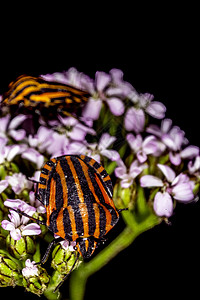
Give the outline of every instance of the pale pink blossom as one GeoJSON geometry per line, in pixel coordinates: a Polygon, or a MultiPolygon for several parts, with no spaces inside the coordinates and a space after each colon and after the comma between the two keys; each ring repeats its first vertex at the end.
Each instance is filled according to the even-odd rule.
{"type": "Polygon", "coordinates": [[[9,184],[8,184],[7,180],[1,180],[0,183],[0,193],[1,193],[7,188],[9,184]]]}
{"type": "Polygon", "coordinates": [[[169,119],[164,119],[161,123],[161,128],[156,125],[149,125],[149,126],[146,131],[153,134],[158,137],[165,147],[169,149],[169,157],[170,161],[173,165],[177,166],[181,164],[182,160],[187,159],[191,159],[195,157],[199,154],[199,147],[191,145],[190,145],[186,147],[185,146],[188,142],[188,141],[185,137],[185,132],[178,127],[179,126],[173,126],[172,128],[172,121],[169,119]]]}
{"type": "Polygon", "coordinates": [[[69,68],[67,71],[61,72],[56,72],[52,74],[41,75],[41,77],[48,81],[52,81],[61,82],[59,83],[70,85],[82,90],[88,90],[88,86],[90,83],[90,81],[92,86],[93,84],[93,80],[88,76],[82,72],[79,72],[76,68],[72,67],[73,68],[69,68]]]}
{"type": "Polygon", "coordinates": [[[191,201],[195,198],[193,193],[194,183],[186,174],[180,173],[177,177],[173,170],[169,166],[158,164],[156,164],[166,178],[163,180],[155,176],[151,175],[145,175],[140,178],[140,183],[141,187],[146,187],[150,188],[155,187],[160,187],[160,190],[156,194],[154,198],[154,209],[155,213],[159,216],[163,216],[170,217],[173,211],[172,209],[173,205],[172,204],[174,199],[178,201],[186,203],[191,201]]]}
{"type": "Polygon", "coordinates": [[[104,72],[97,71],[95,75],[95,80],[92,86],[90,81],[89,84],[89,91],[91,95],[91,96],[88,102],[85,106],[83,110],[82,116],[86,119],[90,119],[94,120],[98,119],[102,105],[103,100],[108,106],[113,115],[118,116],[122,115],[124,112],[124,104],[120,98],[116,89],[114,90],[111,85],[112,81],[111,75],[104,72]],[[94,110],[94,106],[96,106],[95,108],[94,110]]]}
{"type": "Polygon", "coordinates": [[[63,249],[65,250],[69,250],[70,252],[74,252],[75,251],[76,241],[72,241],[64,240],[65,241],[61,241],[60,243],[63,249]]]}
{"type": "Polygon", "coordinates": [[[134,179],[146,168],[147,168],[147,164],[141,164],[136,160],[132,162],[129,168],[127,168],[123,161],[120,159],[117,163],[118,165],[119,166],[115,168],[115,175],[116,177],[121,179],[120,183],[123,188],[127,188],[131,186],[133,182],[134,179]]]}
{"type": "Polygon", "coordinates": [[[1,118],[0,119],[0,137],[12,137],[14,140],[19,141],[23,140],[24,139],[26,135],[26,131],[23,129],[18,129],[19,125],[20,125],[26,120],[27,116],[22,114],[17,115],[17,116],[12,119],[11,118],[11,117],[8,113],[7,115],[1,118]]]}
{"type": "Polygon", "coordinates": [[[15,194],[19,195],[24,189],[28,189],[28,190],[32,188],[33,183],[27,179],[25,175],[21,173],[15,173],[11,176],[6,176],[5,179],[11,187],[15,194]]]}
{"type": "Polygon", "coordinates": [[[163,217],[161,216],[170,217],[173,213],[173,202],[171,197],[169,193],[165,192],[157,192],[155,196],[153,205],[154,209],[154,210],[158,216],[163,217]]]}
{"type": "Polygon", "coordinates": [[[124,125],[126,129],[126,130],[130,131],[134,131],[135,133],[139,133],[143,131],[144,130],[145,120],[145,115],[143,110],[139,108],[132,107],[127,110],[124,120],[124,125]]]}
{"type": "Polygon", "coordinates": [[[27,145],[23,144],[19,144],[7,145],[8,139],[4,137],[0,137],[0,164],[2,164],[8,161],[10,162],[14,160],[14,159],[17,155],[21,155],[27,148],[27,145]]]}
{"type": "Polygon", "coordinates": [[[52,139],[53,130],[44,126],[40,126],[36,134],[34,135],[29,135],[27,140],[28,140],[29,145],[33,148],[37,148],[40,152],[44,152],[47,151],[48,147],[51,145],[53,138],[52,139]]]}
{"type": "Polygon", "coordinates": [[[99,162],[100,162],[100,159],[101,155],[106,157],[113,161],[117,161],[121,158],[120,157],[119,153],[115,150],[109,149],[110,146],[115,142],[116,138],[116,137],[109,135],[111,134],[105,133],[101,135],[101,137],[98,144],[95,143],[90,145],[91,146],[90,148],[91,150],[94,149],[91,152],[91,157],[92,157],[99,162]]]}
{"type": "Polygon", "coordinates": [[[60,126],[58,123],[57,128],[57,130],[61,132],[65,133],[66,137],[76,141],[83,141],[88,133],[94,135],[95,133],[94,129],[91,128],[82,124],[83,123],[78,122],[78,120],[72,117],[68,117],[62,118],[64,117],[59,116],[60,126]]]}
{"type": "Polygon", "coordinates": [[[27,278],[30,277],[37,276],[39,275],[39,271],[37,265],[35,265],[35,261],[30,262],[32,261],[29,259],[28,258],[25,262],[25,266],[22,270],[22,275],[27,278]]]}
{"type": "MultiPolygon", "coordinates": [[[[25,225],[29,220],[27,217],[21,218],[17,212],[13,210],[10,210],[10,214],[8,214],[10,221],[6,220],[3,220],[1,223],[2,228],[9,231],[11,236],[14,240],[18,240],[21,239],[22,236],[38,235],[41,233],[41,230],[39,225],[35,223],[31,223],[27,225],[25,225]]],[[[27,209],[26,212],[27,213],[28,213],[27,209]]]]}
{"type": "Polygon", "coordinates": [[[194,161],[189,161],[188,165],[188,169],[190,174],[194,174],[198,176],[200,175],[200,157],[199,155],[195,157],[194,161]]]}
{"type": "Polygon", "coordinates": [[[26,159],[31,162],[35,164],[37,168],[37,169],[41,169],[42,165],[43,167],[44,161],[44,156],[37,151],[36,149],[32,148],[28,148],[22,153],[21,157],[24,159],[26,159]]]}
{"type": "Polygon", "coordinates": [[[148,155],[153,154],[154,156],[158,156],[159,153],[160,155],[160,147],[159,142],[156,138],[156,137],[152,135],[147,137],[143,140],[142,136],[139,134],[138,134],[135,136],[131,133],[126,136],[129,145],[136,155],[138,160],[140,163],[144,163],[147,159],[148,155]]]}
{"type": "Polygon", "coordinates": [[[154,96],[148,93],[142,94],[138,94],[136,91],[132,90],[132,93],[130,99],[134,104],[137,108],[141,115],[141,110],[146,113],[157,119],[162,119],[165,117],[166,107],[160,102],[156,101],[152,101],[154,97],[154,96]]]}
{"type": "Polygon", "coordinates": [[[36,208],[36,209],[38,213],[42,213],[42,214],[46,213],[46,209],[41,202],[41,201],[38,200],[35,196],[35,192],[31,191],[29,193],[29,201],[32,207],[36,208]]]}

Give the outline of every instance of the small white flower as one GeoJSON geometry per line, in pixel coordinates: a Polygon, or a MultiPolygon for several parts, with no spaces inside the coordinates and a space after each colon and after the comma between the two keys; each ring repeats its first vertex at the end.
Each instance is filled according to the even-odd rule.
{"type": "Polygon", "coordinates": [[[20,173],[15,173],[11,176],[6,176],[6,178],[5,179],[12,188],[13,192],[18,195],[19,194],[25,189],[31,189],[33,184],[31,181],[27,180],[24,174],[20,173]]]}
{"type": "Polygon", "coordinates": [[[74,247],[76,246],[76,241],[72,241],[70,242],[67,240],[63,240],[65,241],[61,241],[60,243],[63,249],[65,250],[69,250],[71,252],[75,251],[74,247]]]}
{"type": "Polygon", "coordinates": [[[155,213],[159,216],[163,216],[170,217],[173,212],[173,199],[185,203],[187,203],[194,200],[194,196],[193,192],[194,184],[186,174],[180,173],[177,177],[173,170],[167,165],[157,164],[158,167],[166,178],[163,180],[155,176],[151,175],[145,175],[140,178],[140,183],[141,187],[146,187],[150,188],[155,187],[160,187],[160,191],[157,192],[154,198],[154,209],[155,213]]]}
{"type": "Polygon", "coordinates": [[[25,265],[26,267],[22,269],[22,274],[24,277],[28,277],[37,276],[39,275],[39,271],[36,265],[35,266],[35,261],[30,262],[32,261],[29,259],[27,259],[25,263],[25,265]]]}
{"type": "MultiPolygon", "coordinates": [[[[39,225],[35,223],[31,223],[27,225],[26,226],[27,223],[30,219],[27,217],[23,216],[20,218],[19,214],[15,211],[14,210],[10,210],[10,214],[8,214],[10,221],[4,219],[1,223],[2,228],[9,231],[11,236],[14,240],[20,240],[22,236],[38,235],[42,232],[39,225]]],[[[37,210],[33,207],[32,207],[25,203],[26,205],[24,210],[23,211],[27,214],[31,216],[33,215],[33,213],[37,210]]],[[[18,205],[20,206],[22,204],[19,202],[15,203],[10,203],[11,206],[18,205]]]]}

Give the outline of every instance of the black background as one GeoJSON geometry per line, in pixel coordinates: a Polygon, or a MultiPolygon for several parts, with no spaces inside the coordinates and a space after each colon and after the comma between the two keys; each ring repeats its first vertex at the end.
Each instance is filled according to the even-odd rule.
{"type": "MultiPolygon", "coordinates": [[[[155,100],[163,102],[167,108],[166,116],[173,119],[174,124],[180,126],[192,144],[200,146],[199,133],[199,53],[196,8],[192,6],[164,6],[148,7],[142,3],[140,7],[115,5],[109,9],[105,7],[78,7],[71,8],[61,7],[53,8],[50,14],[46,9],[37,8],[31,16],[32,7],[27,8],[19,15],[13,8],[13,15],[9,14],[9,9],[4,11],[6,18],[2,25],[0,65],[0,93],[4,92],[11,80],[24,73],[36,75],[66,70],[72,66],[93,77],[97,70],[108,71],[112,68],[121,68],[124,73],[124,79],[131,82],[138,92],[149,92],[155,96],[155,100]]],[[[141,235],[134,243],[88,280],[87,289],[85,299],[130,299],[152,297],[156,299],[166,296],[189,296],[191,300],[199,291],[199,269],[200,265],[199,252],[199,222],[200,204],[199,202],[186,205],[178,205],[171,220],[171,226],[163,224],[141,235]]],[[[23,288],[5,288],[4,292],[10,297],[17,296],[21,299],[27,298],[36,299],[38,297],[23,292],[23,288]]],[[[115,228],[115,233],[120,231],[122,227],[122,222],[115,228]]]]}

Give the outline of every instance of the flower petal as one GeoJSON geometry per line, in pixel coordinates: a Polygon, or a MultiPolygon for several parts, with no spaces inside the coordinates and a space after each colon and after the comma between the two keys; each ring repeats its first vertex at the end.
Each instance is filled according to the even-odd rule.
{"type": "Polygon", "coordinates": [[[140,178],[140,183],[141,187],[162,187],[163,185],[163,183],[161,179],[155,176],[151,175],[145,175],[140,178]]]}
{"type": "Polygon", "coordinates": [[[25,278],[26,277],[38,276],[39,271],[36,265],[35,266],[35,261],[30,262],[32,261],[29,259],[27,259],[25,263],[26,267],[22,269],[22,274],[25,278]]]}
{"type": "Polygon", "coordinates": [[[10,145],[12,146],[7,146],[7,147],[9,150],[7,155],[7,159],[8,161],[12,161],[15,156],[21,153],[21,147],[18,145],[10,145]]]}
{"type": "Polygon", "coordinates": [[[126,178],[122,179],[120,183],[122,188],[127,188],[131,186],[133,182],[133,179],[131,177],[127,176],[126,178]]]}
{"type": "Polygon", "coordinates": [[[99,99],[90,98],[86,105],[85,106],[83,110],[82,115],[84,119],[89,119],[96,120],[100,117],[99,116],[101,109],[102,105],[102,101],[103,100],[99,99]]]}
{"type": "Polygon", "coordinates": [[[5,230],[11,231],[15,229],[15,227],[13,223],[7,220],[3,220],[1,223],[2,228],[5,230]]]}
{"type": "Polygon", "coordinates": [[[36,164],[37,168],[39,169],[43,166],[44,162],[44,156],[38,152],[38,151],[33,148],[29,148],[24,152],[22,154],[22,158],[26,159],[36,164]]]}
{"type": "Polygon", "coordinates": [[[113,161],[117,161],[121,158],[120,157],[119,153],[115,150],[110,150],[106,149],[101,151],[101,155],[105,156],[111,160],[113,161]]]}
{"type": "Polygon", "coordinates": [[[116,166],[114,173],[115,171],[115,176],[119,178],[123,178],[125,175],[127,171],[127,169],[123,161],[121,159],[117,162],[118,166],[117,168],[116,166]]]}
{"type": "Polygon", "coordinates": [[[39,235],[41,233],[41,229],[39,225],[34,223],[32,223],[27,225],[23,228],[22,233],[23,236],[35,235],[39,235]]]}
{"type": "Polygon", "coordinates": [[[8,183],[7,180],[1,180],[0,183],[0,193],[1,193],[8,187],[8,183]]]}
{"type": "Polygon", "coordinates": [[[143,110],[141,109],[137,109],[133,107],[132,107],[128,109],[126,114],[125,117],[124,123],[126,130],[131,131],[133,130],[134,131],[137,133],[142,132],[144,128],[145,120],[145,115],[143,110]]]}
{"type": "Polygon", "coordinates": [[[168,133],[172,125],[172,120],[167,118],[163,120],[162,119],[161,126],[161,131],[164,133],[168,133]]]}
{"type": "Polygon", "coordinates": [[[87,133],[87,132],[83,130],[84,129],[78,126],[74,126],[76,127],[73,127],[72,131],[68,132],[68,136],[72,139],[78,141],[83,141],[87,133]]]}
{"type": "Polygon", "coordinates": [[[6,199],[8,200],[4,201],[4,205],[11,208],[23,210],[24,203],[25,204],[26,204],[25,202],[19,199],[6,199]]]}
{"type": "Polygon", "coordinates": [[[172,215],[173,211],[173,202],[171,196],[166,191],[165,193],[157,192],[155,196],[153,205],[154,209],[154,210],[156,214],[157,215],[161,217],[165,216],[166,217],[170,217],[172,215]]]}
{"type": "Polygon", "coordinates": [[[66,154],[76,154],[74,155],[85,154],[87,150],[86,144],[85,146],[82,142],[76,141],[72,142],[67,146],[65,153],[66,151],[66,154]]]}
{"type": "Polygon", "coordinates": [[[192,190],[192,186],[189,181],[188,183],[180,183],[173,187],[172,190],[173,195],[174,199],[181,201],[186,203],[192,201],[194,199],[194,195],[192,190]]]}
{"type": "Polygon", "coordinates": [[[179,153],[180,152],[176,153],[170,151],[169,153],[169,157],[170,161],[173,165],[178,166],[181,164],[181,157],[179,153]]]}
{"type": "Polygon", "coordinates": [[[9,130],[17,128],[23,121],[27,119],[27,116],[22,114],[20,114],[18,115],[12,119],[9,125],[9,130]]]}
{"type": "Polygon", "coordinates": [[[144,139],[142,147],[144,152],[148,155],[148,154],[152,154],[156,153],[159,147],[159,144],[156,138],[154,137],[156,136],[151,135],[149,136],[148,136],[144,139]]]}
{"type": "Polygon", "coordinates": [[[160,164],[157,164],[157,165],[162,172],[165,176],[168,181],[171,182],[175,179],[176,174],[175,173],[169,166],[160,164]]]}
{"type": "Polygon", "coordinates": [[[131,165],[129,170],[129,174],[132,178],[136,178],[146,167],[147,169],[147,164],[145,164],[139,165],[138,161],[136,160],[134,161],[133,161],[131,165]]]}
{"type": "Polygon", "coordinates": [[[112,114],[116,116],[120,116],[124,113],[124,109],[125,109],[123,102],[118,98],[116,97],[112,97],[108,99],[106,100],[108,101],[106,101],[112,114]]]}
{"type": "Polygon", "coordinates": [[[109,135],[111,134],[105,133],[103,134],[102,135],[99,141],[99,144],[98,148],[100,151],[105,149],[109,147],[114,141],[115,143],[116,137],[109,135]]]}
{"type": "Polygon", "coordinates": [[[96,86],[98,91],[101,92],[102,92],[111,80],[111,76],[108,74],[104,72],[98,71],[97,71],[95,75],[96,86]]]}
{"type": "Polygon", "coordinates": [[[181,151],[181,156],[183,159],[187,158],[191,159],[199,155],[199,147],[191,145],[185,148],[185,149],[181,151]]]}
{"type": "Polygon", "coordinates": [[[21,238],[21,233],[20,229],[16,229],[11,231],[10,232],[11,237],[15,240],[20,240],[21,238]]]}
{"type": "Polygon", "coordinates": [[[147,156],[145,152],[141,150],[139,151],[138,151],[136,155],[139,162],[142,163],[143,163],[147,160],[147,156]]]}
{"type": "Polygon", "coordinates": [[[195,172],[200,170],[200,156],[197,156],[194,161],[195,162],[191,161],[188,163],[188,167],[190,174],[194,174],[195,172]]]}
{"type": "Polygon", "coordinates": [[[163,134],[162,138],[162,142],[170,149],[171,149],[175,151],[177,150],[174,140],[167,134],[163,134]]]}
{"type": "Polygon", "coordinates": [[[11,222],[14,224],[14,225],[16,229],[19,225],[20,226],[21,221],[20,218],[19,214],[15,211],[14,210],[10,210],[10,214],[7,216],[9,217],[11,222]]]}
{"type": "Polygon", "coordinates": [[[9,135],[14,139],[17,141],[20,141],[24,139],[26,135],[26,131],[23,129],[15,130],[13,129],[9,131],[9,135]]]}
{"type": "Polygon", "coordinates": [[[165,117],[166,107],[161,102],[153,101],[148,105],[147,109],[146,107],[146,112],[155,118],[160,119],[164,118],[165,117]]]}
{"type": "Polygon", "coordinates": [[[7,130],[7,126],[10,119],[10,115],[8,114],[4,117],[0,118],[0,131],[2,132],[6,132],[7,130]]]}

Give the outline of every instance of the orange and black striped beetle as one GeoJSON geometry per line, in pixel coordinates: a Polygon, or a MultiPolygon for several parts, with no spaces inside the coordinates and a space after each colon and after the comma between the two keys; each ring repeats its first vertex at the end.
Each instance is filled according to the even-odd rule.
{"type": "Polygon", "coordinates": [[[12,108],[13,107],[16,112],[16,105],[20,110],[20,108],[31,109],[36,108],[40,111],[47,109],[49,115],[51,108],[55,113],[55,107],[60,112],[66,115],[71,115],[68,111],[74,111],[81,105],[87,102],[90,96],[90,94],[85,91],[79,89],[68,85],[57,82],[53,82],[47,81],[40,77],[37,77],[25,75],[21,75],[14,81],[9,84],[9,89],[3,96],[1,104],[2,107],[8,107],[12,108]]]}
{"type": "MultiPolygon", "coordinates": [[[[115,226],[119,219],[119,210],[116,209],[112,199],[113,191],[112,183],[110,177],[103,166],[90,157],[82,155],[67,155],[49,159],[41,170],[40,179],[37,185],[37,197],[43,204],[46,208],[47,220],[45,224],[53,233],[60,237],[54,240],[50,243],[44,256],[41,261],[43,264],[47,259],[53,245],[61,240],[76,241],[77,256],[76,263],[80,254],[85,259],[90,257],[96,248],[98,243],[105,239],[105,235],[115,226]]],[[[42,222],[33,218],[38,224],[43,224],[42,222]]],[[[70,272],[73,270],[73,266],[70,272]]]]}

